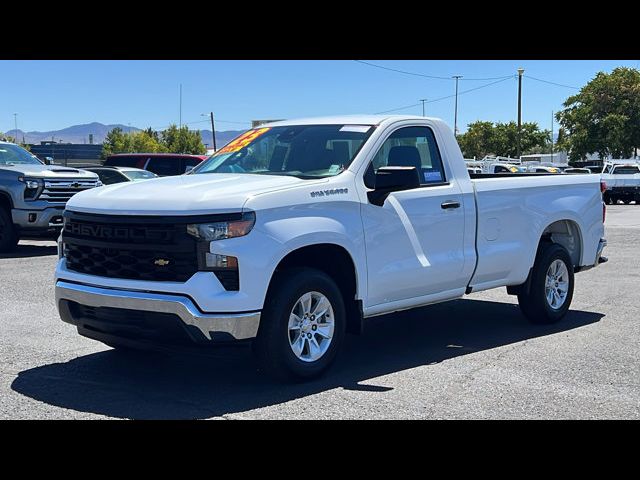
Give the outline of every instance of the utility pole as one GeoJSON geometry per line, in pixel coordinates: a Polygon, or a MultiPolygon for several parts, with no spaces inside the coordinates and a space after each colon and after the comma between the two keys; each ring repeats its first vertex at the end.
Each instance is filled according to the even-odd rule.
{"type": "Polygon", "coordinates": [[[18,142],[18,138],[17,119],[17,113],[14,113],[14,132],[15,130],[14,137],[16,138],[14,138],[16,145],[18,142]]]}
{"type": "Polygon", "coordinates": [[[458,137],[457,136],[457,123],[458,101],[458,82],[461,77],[463,76],[459,75],[458,75],[451,77],[455,79],[455,97],[454,118],[454,136],[458,137]]]}
{"type": "Polygon", "coordinates": [[[213,112],[210,112],[211,125],[212,129],[213,145],[214,153],[217,149],[216,140],[216,135],[214,121],[214,116],[213,112]]]}
{"type": "Polygon", "coordinates": [[[181,130],[182,122],[182,84],[180,84],[179,87],[179,127],[181,130]]]}
{"type": "Polygon", "coordinates": [[[428,100],[426,99],[420,99],[420,100],[422,103],[422,115],[424,118],[425,114],[425,102],[428,100]]]}
{"type": "Polygon", "coordinates": [[[554,137],[553,139],[554,131],[554,113],[552,110],[551,123],[551,163],[553,163],[554,147],[554,137]]]}
{"type": "Polygon", "coordinates": [[[521,104],[522,82],[522,76],[525,70],[521,67],[517,69],[518,75],[518,107],[517,130],[517,157],[520,158],[521,152],[521,104]]]}

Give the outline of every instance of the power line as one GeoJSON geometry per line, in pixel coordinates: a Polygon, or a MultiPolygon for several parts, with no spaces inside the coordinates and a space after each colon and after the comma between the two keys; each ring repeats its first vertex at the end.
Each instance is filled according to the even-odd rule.
{"type": "Polygon", "coordinates": [[[450,77],[435,76],[417,73],[400,70],[379,65],[360,60],[355,60],[355,62],[386,70],[404,74],[409,75],[422,77],[427,78],[445,80],[450,80],[450,77]]]}
{"type": "MultiPolygon", "coordinates": [[[[397,111],[403,110],[417,106],[421,105],[421,103],[417,103],[415,104],[409,105],[392,109],[374,113],[376,114],[380,114],[389,113],[397,111]]],[[[427,103],[431,103],[429,102],[424,102],[427,103]]]]}
{"type": "MultiPolygon", "coordinates": [[[[416,76],[433,79],[446,80],[451,80],[451,77],[437,76],[429,75],[397,69],[383,66],[360,60],[355,60],[355,62],[361,63],[370,66],[407,75],[416,76]]],[[[497,80],[511,77],[511,74],[506,76],[497,77],[477,78],[466,78],[460,80],[479,81],[497,80]]]]}
{"type": "MultiPolygon", "coordinates": [[[[458,96],[487,87],[503,82],[516,76],[510,74],[510,76],[490,83],[459,92],[458,96]]],[[[404,110],[410,108],[421,105],[421,103],[417,103],[415,104],[409,105],[388,110],[379,112],[376,112],[376,114],[381,114],[388,113],[396,111],[404,110]]],[[[455,94],[451,94],[446,96],[440,97],[433,100],[426,101],[427,104],[433,103],[447,99],[452,98],[456,96],[455,94]]]]}
{"type": "Polygon", "coordinates": [[[562,84],[550,81],[537,78],[529,75],[525,75],[524,78],[528,78],[536,81],[553,85],[577,90],[581,89],[578,87],[562,84]]]}

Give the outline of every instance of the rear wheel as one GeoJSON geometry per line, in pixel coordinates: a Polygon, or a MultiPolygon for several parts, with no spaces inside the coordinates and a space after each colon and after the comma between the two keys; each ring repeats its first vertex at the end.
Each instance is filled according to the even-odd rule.
{"type": "Polygon", "coordinates": [[[0,253],[12,251],[16,246],[18,242],[18,236],[10,215],[4,208],[0,208],[0,253]]]}
{"type": "Polygon", "coordinates": [[[334,281],[323,272],[312,269],[292,269],[281,272],[270,289],[262,315],[258,335],[253,344],[255,354],[260,366],[270,375],[280,380],[289,381],[298,381],[311,379],[319,376],[327,370],[333,362],[344,337],[346,320],[345,309],[341,293],[334,281]]]}
{"type": "Polygon", "coordinates": [[[548,324],[557,322],[562,319],[567,312],[572,300],[574,285],[574,276],[572,262],[567,250],[559,244],[547,243],[539,248],[535,263],[531,273],[531,280],[529,292],[518,294],[518,300],[521,310],[530,322],[537,324],[548,324]]]}

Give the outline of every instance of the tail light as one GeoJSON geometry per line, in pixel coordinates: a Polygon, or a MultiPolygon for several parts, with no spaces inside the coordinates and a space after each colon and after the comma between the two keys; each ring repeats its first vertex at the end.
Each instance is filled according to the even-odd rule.
{"type": "Polygon", "coordinates": [[[600,187],[601,193],[603,193],[607,190],[607,186],[605,181],[603,180],[601,180],[600,183],[600,187]]]}

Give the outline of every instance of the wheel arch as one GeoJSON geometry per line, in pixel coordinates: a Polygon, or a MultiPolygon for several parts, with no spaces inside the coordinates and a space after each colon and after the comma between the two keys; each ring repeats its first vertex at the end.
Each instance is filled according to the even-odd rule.
{"type": "Polygon", "coordinates": [[[343,295],[347,317],[347,331],[351,333],[361,333],[363,320],[362,307],[356,263],[349,251],[342,245],[327,242],[313,244],[299,247],[287,253],[278,263],[272,274],[267,291],[267,298],[269,298],[269,292],[274,287],[277,276],[291,268],[313,268],[324,272],[335,281],[343,295]]]}
{"type": "Polygon", "coordinates": [[[543,229],[538,244],[538,250],[543,242],[549,242],[556,243],[564,247],[568,252],[572,261],[573,267],[579,267],[581,264],[584,247],[583,245],[584,241],[582,232],[579,224],[575,220],[569,219],[562,219],[553,222],[543,229]]]}
{"type": "Polygon", "coordinates": [[[0,192],[0,208],[6,208],[8,213],[11,214],[11,210],[13,207],[13,203],[11,197],[7,192],[1,191],[0,192]]]}

